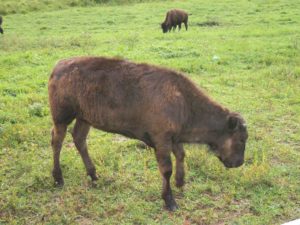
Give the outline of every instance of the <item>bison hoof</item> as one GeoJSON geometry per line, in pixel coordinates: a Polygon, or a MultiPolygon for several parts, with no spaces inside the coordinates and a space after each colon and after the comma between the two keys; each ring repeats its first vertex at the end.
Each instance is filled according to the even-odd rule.
{"type": "Polygon", "coordinates": [[[54,178],[56,188],[57,187],[62,187],[64,184],[64,182],[61,170],[60,169],[58,170],[53,170],[52,173],[53,178],[54,178]]]}
{"type": "Polygon", "coordinates": [[[98,179],[97,175],[95,174],[89,174],[90,178],[91,176],[92,181],[97,181],[98,179]]]}
{"type": "Polygon", "coordinates": [[[171,212],[173,212],[177,210],[179,208],[175,201],[171,204],[166,204],[166,209],[171,212]]]}
{"type": "Polygon", "coordinates": [[[58,179],[60,180],[55,180],[54,186],[55,185],[57,187],[63,187],[64,185],[64,180],[62,179],[58,179]]]}
{"type": "Polygon", "coordinates": [[[165,200],[166,209],[169,211],[174,211],[179,208],[178,207],[178,206],[176,202],[173,198],[172,196],[168,196],[165,200]]]}
{"type": "Polygon", "coordinates": [[[185,183],[183,179],[181,180],[176,180],[176,187],[178,188],[182,188],[183,187],[185,183]]]}

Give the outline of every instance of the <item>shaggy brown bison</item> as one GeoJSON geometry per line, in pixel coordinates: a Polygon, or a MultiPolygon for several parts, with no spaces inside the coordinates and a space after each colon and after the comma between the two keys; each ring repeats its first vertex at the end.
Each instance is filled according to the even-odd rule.
{"type": "Polygon", "coordinates": [[[178,25],[178,30],[182,29],[181,28],[181,24],[184,23],[186,30],[188,29],[188,15],[185,11],[177,9],[174,9],[167,12],[165,20],[161,25],[161,27],[163,31],[163,33],[170,32],[172,28],[173,28],[174,31],[178,25]]]}
{"type": "Polygon", "coordinates": [[[0,33],[3,34],[3,30],[1,26],[2,25],[2,21],[3,21],[1,14],[0,17],[0,33]]]}
{"type": "Polygon", "coordinates": [[[63,185],[63,178],[59,160],[63,141],[66,134],[67,126],[76,118],[76,122],[72,134],[75,145],[79,152],[85,165],[87,173],[93,180],[97,180],[95,167],[88,153],[86,139],[91,126],[104,131],[121,134],[128,137],[141,140],[154,149],[160,172],[163,178],[163,185],[162,196],[168,210],[175,210],[177,205],[172,195],[170,180],[172,173],[171,151],[176,156],[176,186],[181,187],[184,183],[184,154],[183,143],[196,143],[207,144],[227,168],[237,167],[243,164],[245,146],[248,135],[244,119],[237,113],[231,112],[212,100],[194,85],[191,81],[181,74],[171,70],[145,64],[137,64],[126,60],[97,57],[78,57],[60,61],[55,67],[52,73],[48,84],[50,107],[54,125],[52,132],[52,145],[54,156],[53,176],[57,185],[63,185]]]}

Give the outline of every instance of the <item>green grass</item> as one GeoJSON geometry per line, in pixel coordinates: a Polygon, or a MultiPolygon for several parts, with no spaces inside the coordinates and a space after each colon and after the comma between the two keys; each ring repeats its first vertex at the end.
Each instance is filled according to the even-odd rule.
{"type": "Polygon", "coordinates": [[[60,1],[54,0],[1,0],[0,5],[0,15],[4,15],[18,13],[26,13],[34,11],[48,11],[68,8],[71,7],[86,6],[107,5],[115,5],[135,3],[161,1],[167,1],[165,0],[58,0],[60,1]]]}
{"type": "Polygon", "coordinates": [[[40,11],[23,14],[12,14],[5,16],[3,26],[5,34],[0,37],[0,224],[194,224],[277,224],[300,217],[300,29],[300,10],[297,0],[258,1],[238,1],[229,0],[216,2],[191,0],[184,1],[156,2],[117,6],[76,7],[55,11],[40,11]],[[187,154],[186,163],[187,176],[184,191],[176,189],[172,178],[172,184],[180,209],[174,213],[165,212],[160,196],[161,180],[152,149],[139,149],[135,140],[122,140],[118,136],[95,130],[90,133],[88,143],[90,153],[96,165],[99,180],[95,185],[86,177],[83,164],[71,141],[70,133],[67,135],[62,153],[62,167],[66,185],[61,189],[55,188],[51,177],[52,153],[50,142],[51,119],[48,106],[47,81],[52,68],[58,60],[77,55],[119,56],[138,62],[146,62],[172,68],[183,72],[217,101],[234,111],[240,112],[248,122],[249,132],[245,164],[241,168],[228,170],[203,146],[186,145],[187,154]],[[189,31],[162,34],[159,26],[169,8],[182,8],[191,13],[189,31]],[[211,21],[218,22],[218,26],[198,26],[211,21]]]}

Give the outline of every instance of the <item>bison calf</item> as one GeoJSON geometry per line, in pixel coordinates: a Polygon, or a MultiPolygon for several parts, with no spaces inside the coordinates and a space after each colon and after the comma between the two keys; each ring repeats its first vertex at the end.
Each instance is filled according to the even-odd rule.
{"type": "Polygon", "coordinates": [[[76,118],[76,122],[72,134],[75,145],[79,152],[85,165],[87,173],[93,180],[97,180],[95,167],[88,153],[86,139],[91,126],[104,131],[120,134],[143,141],[149,146],[154,148],[159,169],[163,179],[162,197],[168,210],[175,210],[177,205],[172,195],[170,180],[172,173],[171,151],[176,156],[176,186],[181,187],[184,183],[184,154],[183,143],[199,143],[209,145],[211,149],[227,168],[237,167],[243,164],[245,146],[248,135],[244,120],[239,114],[231,112],[212,100],[194,85],[191,81],[181,74],[171,70],[145,64],[138,64],[124,60],[99,57],[78,57],[60,61],[55,67],[52,73],[48,83],[50,105],[54,126],[52,132],[52,144],[54,160],[53,176],[57,185],[63,185],[63,178],[59,160],[63,141],[66,134],[67,126],[76,118]]]}
{"type": "Polygon", "coordinates": [[[178,30],[182,29],[181,28],[181,24],[184,23],[186,30],[188,29],[188,15],[185,11],[177,9],[174,9],[167,12],[165,20],[161,25],[161,27],[163,31],[163,33],[170,32],[172,28],[173,28],[174,31],[178,25],[178,30]]]}

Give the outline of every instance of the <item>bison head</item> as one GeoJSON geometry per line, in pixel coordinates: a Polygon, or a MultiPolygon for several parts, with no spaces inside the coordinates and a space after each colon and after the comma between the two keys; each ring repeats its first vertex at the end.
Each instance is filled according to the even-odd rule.
{"type": "Polygon", "coordinates": [[[247,128],[245,122],[242,117],[238,114],[233,113],[227,119],[225,127],[221,135],[218,135],[218,138],[213,142],[209,144],[210,148],[217,156],[224,165],[228,168],[232,168],[241,166],[244,162],[244,154],[246,143],[248,136],[247,128]]]}
{"type": "Polygon", "coordinates": [[[167,33],[168,31],[168,27],[166,23],[165,22],[161,24],[161,27],[163,31],[163,33],[167,33]]]}

